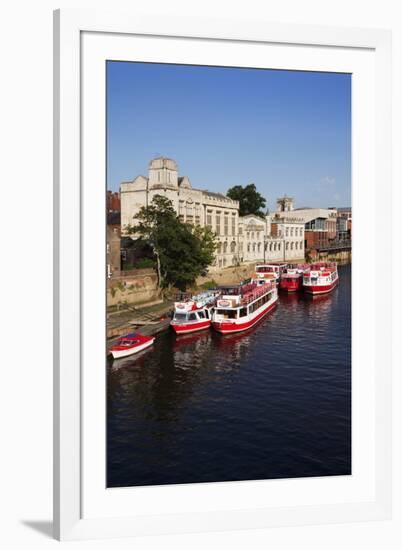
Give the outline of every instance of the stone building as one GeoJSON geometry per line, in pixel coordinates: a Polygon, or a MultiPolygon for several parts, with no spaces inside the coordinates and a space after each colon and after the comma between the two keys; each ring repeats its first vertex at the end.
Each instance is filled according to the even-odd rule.
{"type": "Polygon", "coordinates": [[[304,261],[305,256],[304,235],[304,224],[303,219],[296,215],[293,208],[293,198],[285,196],[277,199],[277,207],[276,212],[267,216],[265,244],[265,259],[272,261],[304,261]]]}
{"type": "Polygon", "coordinates": [[[293,199],[286,197],[278,200],[278,210],[274,216],[261,217],[254,215],[239,217],[239,202],[231,199],[223,194],[193,188],[188,176],[178,176],[178,167],[174,160],[162,157],[150,161],[148,176],[138,176],[131,181],[122,183],[120,188],[122,237],[127,235],[126,227],[135,225],[135,216],[143,206],[149,205],[155,195],[162,195],[170,200],[179,217],[183,222],[210,228],[217,236],[216,260],[210,271],[244,262],[295,260],[304,260],[304,224],[293,211],[293,199]]]}
{"type": "Polygon", "coordinates": [[[267,224],[267,219],[254,215],[248,215],[246,216],[239,217],[239,233],[238,238],[239,262],[255,262],[264,260],[264,250],[266,239],[268,225],[267,224]]]}
{"type": "Polygon", "coordinates": [[[217,235],[218,245],[215,266],[222,267],[233,265],[237,260],[238,248],[237,244],[239,209],[239,203],[227,197],[223,194],[193,188],[187,176],[179,177],[177,164],[174,160],[162,157],[150,161],[148,177],[140,175],[132,181],[122,183],[120,187],[122,234],[125,235],[125,227],[135,225],[134,217],[143,206],[149,205],[155,195],[162,195],[171,201],[175,210],[183,222],[197,225],[210,227],[217,235]]]}
{"type": "Polygon", "coordinates": [[[278,206],[278,211],[282,217],[290,221],[293,217],[298,219],[304,224],[304,248],[314,248],[324,246],[337,237],[337,212],[336,208],[294,208],[294,202],[292,198],[286,196],[277,200],[278,206]]]}

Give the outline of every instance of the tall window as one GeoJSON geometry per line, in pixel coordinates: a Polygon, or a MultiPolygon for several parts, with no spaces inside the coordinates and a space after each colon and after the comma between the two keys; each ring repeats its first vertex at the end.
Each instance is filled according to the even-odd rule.
{"type": "Polygon", "coordinates": [[[219,235],[221,234],[221,225],[220,227],[221,221],[221,214],[222,213],[218,212],[216,214],[216,234],[219,235]]]}
{"type": "Polygon", "coordinates": [[[232,214],[232,235],[234,236],[236,233],[236,215],[234,214],[232,214]]]}
{"type": "Polygon", "coordinates": [[[207,210],[206,222],[206,226],[210,229],[212,229],[212,210],[207,210]]]}
{"type": "Polygon", "coordinates": [[[229,232],[229,217],[227,213],[225,213],[224,220],[224,235],[226,235],[227,236],[229,232]]]}
{"type": "Polygon", "coordinates": [[[231,254],[232,253],[236,252],[235,251],[236,244],[235,241],[232,241],[230,247],[231,254]]]}

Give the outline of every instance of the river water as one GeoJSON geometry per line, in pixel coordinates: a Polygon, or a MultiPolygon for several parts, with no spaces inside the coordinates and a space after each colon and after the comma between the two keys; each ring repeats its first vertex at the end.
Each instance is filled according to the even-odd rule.
{"type": "Polygon", "coordinates": [[[107,379],[107,486],[111,487],[260,479],[344,475],[351,474],[351,268],[339,265],[340,284],[330,295],[312,298],[299,294],[281,295],[277,309],[247,333],[221,336],[211,330],[192,335],[176,337],[171,330],[158,336],[153,347],[139,356],[108,364],[107,379]]]}

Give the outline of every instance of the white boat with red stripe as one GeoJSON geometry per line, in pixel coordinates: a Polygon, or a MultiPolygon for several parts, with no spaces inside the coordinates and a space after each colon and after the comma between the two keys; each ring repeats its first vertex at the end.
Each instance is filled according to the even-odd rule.
{"type": "Polygon", "coordinates": [[[244,331],[252,327],[261,320],[277,305],[278,297],[278,292],[275,280],[267,280],[263,281],[253,279],[237,286],[228,287],[223,291],[222,295],[218,300],[212,316],[212,325],[214,329],[221,333],[226,334],[244,331]]]}
{"type": "Polygon", "coordinates": [[[216,299],[220,295],[220,291],[213,290],[193,296],[182,295],[180,301],[176,301],[174,305],[174,314],[170,325],[177,334],[186,334],[207,329],[211,326],[212,310],[216,303],[216,299]]]}
{"type": "Polygon", "coordinates": [[[110,349],[110,353],[111,353],[114,359],[117,359],[129,356],[144,350],[149,347],[154,343],[155,337],[151,336],[146,336],[139,333],[130,333],[118,339],[120,340],[110,349]]]}
{"type": "Polygon", "coordinates": [[[269,264],[260,264],[256,265],[255,270],[255,275],[257,279],[265,279],[279,281],[281,275],[288,266],[288,263],[278,262],[274,262],[269,264]]]}
{"type": "Polygon", "coordinates": [[[303,291],[312,295],[317,295],[329,293],[337,286],[339,279],[336,262],[319,262],[310,265],[308,269],[303,272],[303,291]]]}

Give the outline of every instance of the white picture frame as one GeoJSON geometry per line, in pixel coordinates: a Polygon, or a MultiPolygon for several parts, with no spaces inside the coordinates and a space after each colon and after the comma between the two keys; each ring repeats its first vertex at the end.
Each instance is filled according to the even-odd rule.
{"type": "Polygon", "coordinates": [[[374,293],[363,277],[368,254],[372,271],[378,272],[391,261],[389,197],[391,188],[391,114],[390,83],[391,37],[389,31],[274,24],[259,20],[245,22],[231,19],[150,17],[99,11],[63,10],[54,14],[54,95],[55,99],[54,172],[55,299],[54,318],[54,536],[60,540],[219,530],[385,519],[391,515],[391,294],[374,293]],[[104,240],[100,237],[90,250],[87,244],[92,230],[99,233],[104,223],[104,188],[102,183],[104,146],[104,124],[102,74],[105,59],[124,57],[130,59],[141,47],[141,60],[177,61],[180,47],[186,41],[186,54],[199,64],[209,64],[212,55],[218,65],[228,63],[235,48],[239,66],[261,66],[267,47],[272,54],[268,66],[309,70],[349,70],[356,73],[353,102],[353,198],[354,220],[353,281],[353,444],[356,450],[353,457],[357,465],[350,480],[336,480],[337,487],[326,479],[240,483],[204,484],[200,487],[132,488],[116,491],[102,488],[104,428],[104,376],[95,357],[105,357],[101,345],[92,357],[81,339],[96,338],[104,329],[103,309],[104,281],[104,240]],[[368,291],[374,304],[368,312],[362,308],[368,291]],[[193,508],[188,504],[196,499],[199,505],[193,508]]]}

